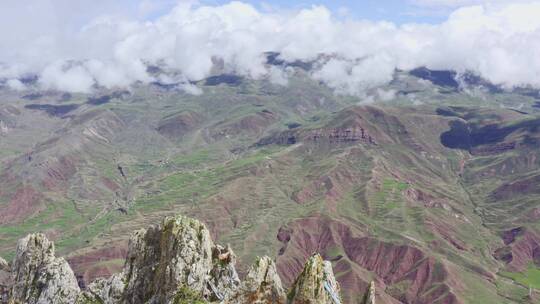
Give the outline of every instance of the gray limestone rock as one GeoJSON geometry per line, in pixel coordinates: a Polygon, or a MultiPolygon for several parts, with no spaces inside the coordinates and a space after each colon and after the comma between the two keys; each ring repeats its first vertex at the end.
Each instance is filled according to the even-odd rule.
{"type": "Polygon", "coordinates": [[[280,304],[286,302],[286,295],[284,290],[274,262],[268,257],[257,258],[257,261],[251,266],[245,279],[237,293],[232,297],[228,303],[233,304],[241,303],[246,304],[280,304]]]}
{"type": "Polygon", "coordinates": [[[371,281],[363,302],[365,304],[376,304],[375,298],[376,292],[375,282],[373,281],[371,281]]]}
{"type": "Polygon", "coordinates": [[[293,285],[288,297],[290,303],[315,304],[341,304],[342,302],[340,295],[340,288],[333,274],[331,263],[327,261],[324,261],[320,255],[316,254],[311,257],[310,258],[305,265],[304,269],[293,285]]]}
{"type": "Polygon", "coordinates": [[[180,287],[188,288],[194,292],[202,294],[206,287],[207,274],[212,267],[212,250],[213,244],[208,229],[199,221],[182,216],[166,217],[160,226],[136,232],[130,240],[127,259],[124,268],[124,275],[126,279],[126,288],[124,294],[124,303],[132,304],[145,303],[167,303],[171,301],[180,287]]]}
{"type": "MultiPolygon", "coordinates": [[[[7,273],[9,280],[5,280],[3,288],[9,290],[10,304],[184,304],[190,303],[259,304],[282,304],[286,303],[317,304],[341,304],[340,288],[335,279],[330,262],[324,262],[320,255],[311,256],[287,297],[277,272],[275,263],[268,257],[259,258],[249,270],[244,282],[240,282],[235,268],[236,256],[229,246],[224,247],[213,243],[208,230],[201,222],[183,216],[165,217],[160,225],[135,232],[130,239],[128,252],[123,271],[106,279],[98,279],[89,285],[86,290],[80,291],[76,278],[65,259],[55,257],[54,246],[43,234],[32,234],[19,241],[14,261],[10,268],[4,260],[0,259],[0,274],[7,273]]],[[[365,301],[369,304],[374,304],[375,287],[372,282],[365,301]]],[[[0,300],[6,302],[8,297],[0,295],[0,300]]]]}
{"type": "Polygon", "coordinates": [[[77,304],[95,303],[106,304],[117,304],[122,302],[122,298],[124,290],[124,278],[122,273],[120,274],[116,274],[107,279],[99,278],[90,284],[86,290],[81,293],[77,301],[77,304]]]}
{"type": "Polygon", "coordinates": [[[55,251],[54,244],[47,239],[43,234],[38,233],[29,235],[18,242],[15,257],[11,267],[12,285],[10,292],[11,301],[15,303],[36,304],[69,304],[74,303],[80,291],[75,275],[66,261],[62,258],[55,257],[55,251]]]}
{"type": "Polygon", "coordinates": [[[212,254],[212,268],[209,273],[207,279],[207,284],[205,292],[205,297],[210,300],[217,301],[222,301],[229,298],[234,294],[235,294],[240,284],[239,278],[235,268],[236,262],[236,257],[230,246],[224,247],[217,245],[213,247],[212,254]]]}

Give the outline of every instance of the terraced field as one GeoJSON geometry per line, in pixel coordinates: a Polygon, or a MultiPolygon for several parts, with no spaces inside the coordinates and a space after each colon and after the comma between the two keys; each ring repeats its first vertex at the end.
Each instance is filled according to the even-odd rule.
{"type": "Polygon", "coordinates": [[[64,99],[61,92],[47,92],[34,99],[13,91],[0,90],[0,121],[7,126],[0,135],[0,256],[11,259],[17,239],[30,232],[43,231],[56,243],[59,251],[86,282],[120,269],[129,236],[134,230],[157,223],[166,215],[180,213],[203,220],[219,243],[230,243],[238,255],[241,273],[257,256],[268,255],[276,258],[278,270],[287,285],[298,275],[306,258],[316,251],[332,262],[348,303],[353,303],[375,279],[380,303],[533,303],[538,299],[540,256],[539,154],[540,116],[534,98],[510,92],[491,93],[481,100],[457,89],[450,92],[435,81],[429,86],[412,76],[383,88],[400,92],[389,102],[365,105],[361,99],[335,95],[326,85],[310,80],[300,68],[287,86],[274,85],[264,80],[217,78],[198,84],[204,91],[199,97],[155,84],[136,87],[129,92],[104,91],[95,96],[74,95],[64,99]],[[412,90],[423,104],[413,106],[407,92],[412,90]],[[512,108],[523,103],[519,111],[512,108]]]}

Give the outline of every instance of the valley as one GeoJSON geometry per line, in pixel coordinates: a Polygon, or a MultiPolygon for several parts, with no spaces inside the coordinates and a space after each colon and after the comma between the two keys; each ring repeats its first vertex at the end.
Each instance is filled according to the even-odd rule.
{"type": "Polygon", "coordinates": [[[309,66],[297,63],[286,87],[272,82],[218,74],[197,84],[203,92],[196,96],[160,83],[135,85],[129,91],[99,90],[98,94],[69,94],[53,91],[19,92],[0,88],[0,256],[12,260],[17,240],[33,232],[42,232],[57,245],[57,255],[64,256],[81,281],[88,283],[99,277],[107,277],[123,268],[129,236],[136,230],[160,223],[164,217],[179,214],[198,219],[206,225],[212,238],[235,249],[240,277],[259,255],[273,258],[284,286],[290,286],[303,269],[305,261],[316,252],[332,263],[345,303],[354,303],[375,281],[378,303],[533,303],[540,298],[538,275],[540,267],[540,174],[539,167],[540,113],[538,96],[526,91],[499,91],[483,82],[456,83],[454,74],[398,71],[393,82],[379,89],[396,93],[391,100],[366,101],[361,98],[338,95],[326,85],[307,77],[309,66]]]}

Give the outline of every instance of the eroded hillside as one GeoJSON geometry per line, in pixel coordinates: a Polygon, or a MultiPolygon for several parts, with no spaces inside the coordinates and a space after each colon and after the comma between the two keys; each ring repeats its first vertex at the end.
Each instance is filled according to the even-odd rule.
{"type": "Polygon", "coordinates": [[[269,256],[276,259],[276,270],[287,289],[302,271],[305,261],[316,251],[332,263],[345,303],[357,303],[374,280],[377,291],[377,303],[534,303],[540,283],[536,281],[540,264],[540,238],[538,193],[540,123],[535,98],[518,92],[482,91],[482,98],[436,79],[424,79],[424,74],[401,75],[385,89],[397,91],[393,101],[361,106],[362,99],[335,95],[328,87],[307,78],[299,68],[286,86],[221,75],[199,84],[205,93],[196,97],[162,84],[140,85],[128,91],[103,91],[92,96],[54,92],[17,92],[2,90],[0,109],[0,253],[10,261],[15,255],[16,240],[39,230],[56,243],[59,254],[65,257],[82,285],[120,271],[128,254],[128,241],[131,231],[159,223],[164,216],[182,213],[204,221],[212,238],[235,249],[241,279],[258,256],[269,256]],[[420,100],[424,105],[410,105],[420,100]]]}

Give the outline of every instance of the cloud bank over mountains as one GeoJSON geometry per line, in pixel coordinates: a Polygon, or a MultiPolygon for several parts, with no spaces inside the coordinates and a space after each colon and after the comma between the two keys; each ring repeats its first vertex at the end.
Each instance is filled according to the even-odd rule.
{"type": "MultiPolygon", "coordinates": [[[[395,69],[407,70],[422,66],[434,69],[451,69],[459,72],[472,71],[494,83],[508,87],[529,85],[540,86],[540,2],[518,2],[477,5],[458,8],[441,24],[412,24],[396,25],[392,23],[347,19],[335,15],[323,5],[297,11],[261,11],[248,4],[235,2],[219,6],[200,5],[192,1],[178,3],[172,10],[163,13],[161,4],[167,2],[140,2],[137,6],[100,0],[94,1],[75,9],[67,0],[29,1],[17,2],[8,0],[0,8],[0,75],[13,89],[21,89],[25,86],[16,79],[29,74],[40,74],[39,84],[44,88],[78,92],[90,92],[95,85],[106,87],[125,87],[135,82],[151,82],[157,80],[147,70],[148,65],[160,65],[179,72],[174,81],[198,81],[210,75],[216,58],[221,58],[227,71],[254,78],[268,77],[284,84],[287,72],[266,67],[264,53],[270,51],[279,52],[284,60],[315,60],[322,54],[332,55],[312,73],[313,77],[344,93],[357,94],[368,88],[373,88],[391,81],[395,69]],[[148,20],[143,17],[156,14],[160,15],[148,20]]],[[[416,0],[421,5],[444,5],[447,1],[416,0]]]]}

